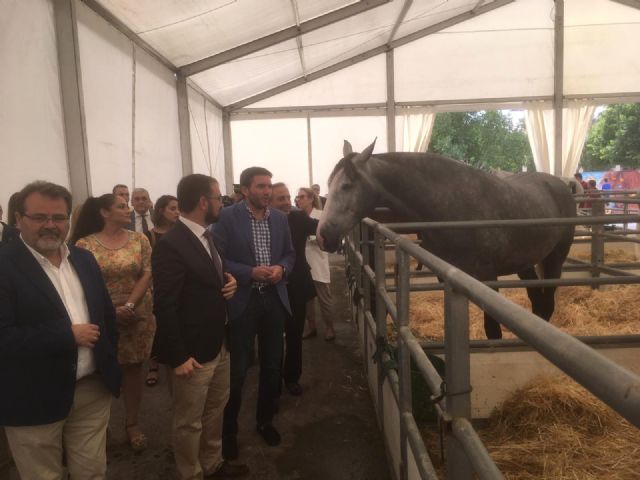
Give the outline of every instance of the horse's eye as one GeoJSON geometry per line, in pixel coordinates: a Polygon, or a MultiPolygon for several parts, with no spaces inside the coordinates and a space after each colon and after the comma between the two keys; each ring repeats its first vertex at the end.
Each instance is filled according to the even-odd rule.
{"type": "Polygon", "coordinates": [[[348,183],[345,183],[341,185],[341,189],[344,190],[350,190],[352,188],[352,184],[348,183]]]}

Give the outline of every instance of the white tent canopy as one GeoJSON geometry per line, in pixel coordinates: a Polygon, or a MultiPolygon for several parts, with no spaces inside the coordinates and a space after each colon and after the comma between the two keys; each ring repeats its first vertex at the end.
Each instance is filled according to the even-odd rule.
{"type": "Polygon", "coordinates": [[[586,133],[584,116],[563,114],[574,121],[554,122],[563,116],[562,107],[579,100],[583,106],[640,100],[640,1],[636,0],[203,0],[1,0],[0,5],[0,59],[6,70],[0,82],[0,138],[3,178],[0,203],[30,180],[42,177],[71,187],[76,198],[107,192],[116,183],[148,187],[152,197],[175,192],[175,185],[183,173],[200,172],[216,176],[227,193],[243,168],[253,165],[265,166],[294,189],[312,182],[326,190],[326,178],[339,157],[344,137],[360,149],[377,137],[376,151],[425,148],[435,112],[537,106],[540,118],[551,118],[537,132],[547,140],[533,143],[535,153],[550,172],[569,171],[586,133]]]}

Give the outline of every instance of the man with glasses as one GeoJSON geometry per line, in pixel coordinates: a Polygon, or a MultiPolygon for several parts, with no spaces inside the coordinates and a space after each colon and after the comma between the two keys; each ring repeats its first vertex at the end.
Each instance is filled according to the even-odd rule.
{"type": "Polygon", "coordinates": [[[16,214],[21,237],[0,250],[0,381],[3,390],[0,396],[0,425],[4,426],[18,471],[23,479],[63,479],[63,452],[71,478],[106,478],[106,433],[110,412],[111,396],[120,394],[121,373],[116,359],[117,335],[115,312],[95,258],[88,251],[64,244],[68,231],[72,197],[65,188],[48,182],[33,182],[20,191],[16,214]]]}
{"type": "Polygon", "coordinates": [[[205,478],[227,478],[245,475],[248,471],[247,466],[223,461],[221,447],[223,412],[229,396],[230,357],[225,342],[227,318],[227,300],[234,296],[237,286],[235,278],[224,271],[221,257],[206,227],[217,219],[222,205],[218,182],[211,177],[199,173],[183,177],[177,186],[177,198],[181,216],[172,229],[164,235],[153,250],[152,265],[154,292],[154,310],[157,320],[157,348],[160,361],[172,367],[173,403],[173,448],[178,476],[181,480],[205,478]]]}

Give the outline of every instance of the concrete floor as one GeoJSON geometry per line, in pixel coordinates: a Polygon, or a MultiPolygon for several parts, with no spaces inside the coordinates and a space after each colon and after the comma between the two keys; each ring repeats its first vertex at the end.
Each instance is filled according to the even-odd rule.
{"type": "MultiPolygon", "coordinates": [[[[247,464],[252,472],[245,479],[258,480],[385,480],[391,478],[381,434],[378,429],[371,400],[362,370],[362,362],[351,320],[346,290],[342,257],[335,255],[331,259],[332,269],[332,291],[336,304],[334,317],[337,331],[337,340],[330,343],[323,341],[321,324],[318,337],[304,341],[302,386],[305,390],[302,396],[296,397],[283,393],[280,404],[280,412],[273,423],[282,435],[282,444],[276,447],[268,447],[255,430],[255,405],[257,390],[257,367],[252,367],[246,382],[242,410],[240,414],[241,430],[239,436],[240,456],[239,460],[247,464]]],[[[149,439],[149,448],[140,455],[134,455],[127,445],[124,432],[122,402],[114,402],[110,427],[111,437],[108,446],[108,480],[170,480],[176,478],[170,444],[171,403],[165,378],[161,377],[159,384],[152,388],[145,388],[141,424],[149,439]]],[[[0,479],[13,480],[19,478],[13,469],[0,473],[0,479]]]]}

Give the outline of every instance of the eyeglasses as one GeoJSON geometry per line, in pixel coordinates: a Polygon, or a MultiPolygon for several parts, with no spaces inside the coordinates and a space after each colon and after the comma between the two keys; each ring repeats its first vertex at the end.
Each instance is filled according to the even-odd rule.
{"type": "Polygon", "coordinates": [[[299,195],[294,198],[298,199],[307,198],[307,195],[299,195]]]}
{"type": "Polygon", "coordinates": [[[43,224],[47,223],[50,219],[54,224],[61,224],[66,223],[69,219],[68,215],[58,214],[53,215],[37,214],[32,215],[26,214],[21,215],[27,218],[36,223],[43,224]]]}
{"type": "Polygon", "coordinates": [[[219,196],[206,196],[205,198],[209,199],[210,200],[214,200],[221,201],[222,199],[222,195],[217,195],[219,196]]]}

